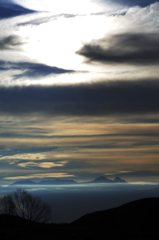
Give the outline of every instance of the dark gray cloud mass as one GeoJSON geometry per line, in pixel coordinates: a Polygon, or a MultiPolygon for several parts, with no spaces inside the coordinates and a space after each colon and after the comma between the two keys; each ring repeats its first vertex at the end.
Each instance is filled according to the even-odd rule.
{"type": "Polygon", "coordinates": [[[89,44],[85,44],[77,53],[84,56],[85,57],[91,62],[91,61],[95,61],[107,63],[128,64],[132,64],[139,65],[137,64],[145,65],[158,64],[159,62],[159,34],[148,34],[128,33],[124,33],[126,34],[121,34],[113,35],[110,37],[96,41],[93,41],[93,42],[89,44]]]}
{"type": "Polygon", "coordinates": [[[0,112],[10,114],[26,114],[39,113],[51,115],[63,115],[84,116],[115,115],[125,115],[138,114],[159,113],[159,80],[140,80],[136,81],[113,81],[90,84],[62,86],[39,87],[33,86],[26,87],[0,88],[0,112]]]}
{"type": "Polygon", "coordinates": [[[37,12],[23,7],[15,3],[11,0],[0,0],[0,19],[5,18],[9,18],[22,15],[27,14],[37,12]]]}
{"type": "Polygon", "coordinates": [[[25,62],[10,62],[0,61],[0,70],[21,70],[22,72],[22,73],[14,75],[14,77],[15,79],[25,77],[31,78],[42,77],[52,74],[57,74],[72,73],[76,71],[72,70],[69,70],[56,67],[46,65],[41,63],[25,62]]]}
{"type": "Polygon", "coordinates": [[[22,44],[23,44],[20,38],[16,35],[9,35],[11,36],[4,37],[0,39],[0,50],[5,50],[10,49],[10,50],[17,46],[21,45],[22,44]]]}

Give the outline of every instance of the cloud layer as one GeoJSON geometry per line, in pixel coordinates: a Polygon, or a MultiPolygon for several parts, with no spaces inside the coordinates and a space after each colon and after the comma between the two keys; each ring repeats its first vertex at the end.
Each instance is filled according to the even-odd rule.
{"type": "Polygon", "coordinates": [[[71,85],[63,86],[52,86],[46,87],[38,86],[5,88],[3,87],[0,88],[0,109],[1,113],[15,114],[29,114],[38,113],[52,115],[63,115],[86,116],[111,115],[148,114],[159,113],[159,80],[149,80],[127,81],[116,81],[100,82],[92,84],[71,85]]]}
{"type": "Polygon", "coordinates": [[[114,63],[119,64],[151,65],[158,64],[159,62],[159,42],[158,40],[159,36],[158,34],[142,33],[122,33],[124,34],[119,34],[111,36],[107,38],[97,41],[93,41],[92,43],[84,45],[77,53],[87,58],[89,62],[95,61],[110,64],[114,63]]]}

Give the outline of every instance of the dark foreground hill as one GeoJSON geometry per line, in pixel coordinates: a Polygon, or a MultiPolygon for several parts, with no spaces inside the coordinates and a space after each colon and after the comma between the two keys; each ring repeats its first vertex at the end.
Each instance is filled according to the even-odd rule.
{"type": "Polygon", "coordinates": [[[16,217],[12,216],[0,215],[0,239],[30,239],[28,240],[36,239],[40,240],[43,239],[48,240],[53,239],[57,240],[72,239],[92,239],[115,240],[119,239],[126,240],[155,240],[159,238],[158,218],[159,214],[159,198],[147,198],[128,203],[116,208],[111,209],[88,214],[75,221],[70,224],[47,224],[35,223],[16,217]]]}
{"type": "Polygon", "coordinates": [[[115,240],[117,236],[123,236],[121,239],[154,239],[157,235],[159,238],[159,232],[157,216],[159,216],[159,198],[147,198],[138,200],[128,203],[116,208],[106,210],[88,214],[70,224],[75,227],[86,229],[98,229],[99,232],[105,230],[105,233],[110,236],[112,234],[115,240]],[[123,237],[127,236],[126,238],[123,237]]]}
{"type": "Polygon", "coordinates": [[[155,230],[155,227],[158,226],[158,221],[154,218],[158,216],[159,216],[159,198],[144,198],[146,199],[135,200],[137,201],[130,202],[119,207],[102,211],[95,212],[93,213],[87,214],[79,219],[70,224],[74,226],[87,227],[85,228],[93,227],[97,228],[122,229],[129,229],[127,230],[136,229],[143,229],[147,226],[147,229],[151,229],[155,230]]]}

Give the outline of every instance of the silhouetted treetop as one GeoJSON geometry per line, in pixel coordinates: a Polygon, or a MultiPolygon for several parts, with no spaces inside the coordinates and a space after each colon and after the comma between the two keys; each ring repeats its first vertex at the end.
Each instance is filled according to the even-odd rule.
{"type": "Polygon", "coordinates": [[[25,219],[26,219],[37,222],[47,222],[51,220],[52,214],[51,216],[52,211],[50,206],[46,203],[42,201],[40,197],[35,196],[31,195],[28,191],[20,189],[16,189],[18,190],[14,191],[10,194],[0,199],[0,212],[3,214],[13,215],[21,217],[25,219]]]}

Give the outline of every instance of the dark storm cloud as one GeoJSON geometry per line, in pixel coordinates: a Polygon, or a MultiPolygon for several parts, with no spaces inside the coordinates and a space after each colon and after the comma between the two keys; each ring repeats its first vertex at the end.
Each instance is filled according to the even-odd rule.
{"type": "Polygon", "coordinates": [[[11,35],[6,37],[0,38],[0,50],[14,49],[14,47],[18,46],[22,44],[23,44],[20,38],[16,35],[11,35]]]}
{"type": "Polygon", "coordinates": [[[136,81],[113,81],[102,83],[87,84],[79,85],[39,87],[32,86],[17,88],[19,87],[8,88],[0,87],[0,109],[1,113],[16,114],[26,114],[37,113],[53,115],[53,116],[58,115],[89,116],[90,115],[94,116],[105,115],[125,115],[138,114],[159,113],[159,80],[140,80],[136,81]]]}
{"type": "Polygon", "coordinates": [[[120,34],[114,35],[110,37],[96,41],[93,41],[93,42],[89,44],[85,44],[77,53],[84,56],[85,57],[91,62],[95,61],[100,62],[112,64],[112,63],[123,64],[130,64],[139,65],[137,64],[145,65],[158,64],[159,62],[159,34],[146,34],[130,33],[126,33],[124,34],[120,34]]]}
{"type": "Polygon", "coordinates": [[[19,70],[23,71],[19,74],[14,75],[14,77],[15,79],[25,77],[31,78],[42,77],[52,74],[57,74],[72,73],[76,71],[64,69],[56,67],[45,65],[46,64],[28,62],[10,62],[0,61],[0,70],[19,70]]]}
{"type": "Polygon", "coordinates": [[[35,11],[25,8],[17,4],[10,0],[0,0],[0,19],[5,18],[9,18],[22,15],[26,14],[30,14],[35,12],[35,11]]]}

